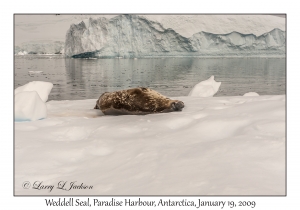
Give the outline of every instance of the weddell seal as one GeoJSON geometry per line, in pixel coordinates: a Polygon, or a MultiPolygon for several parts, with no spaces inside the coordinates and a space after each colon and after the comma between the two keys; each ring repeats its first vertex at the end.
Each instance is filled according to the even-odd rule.
{"type": "Polygon", "coordinates": [[[137,87],[139,88],[134,88],[130,89],[117,91],[113,92],[106,92],[101,95],[97,101],[94,109],[99,109],[106,115],[118,115],[129,114],[133,115],[170,112],[177,111],[181,111],[184,106],[184,102],[177,100],[172,100],[151,89],[142,87],[137,87]]]}

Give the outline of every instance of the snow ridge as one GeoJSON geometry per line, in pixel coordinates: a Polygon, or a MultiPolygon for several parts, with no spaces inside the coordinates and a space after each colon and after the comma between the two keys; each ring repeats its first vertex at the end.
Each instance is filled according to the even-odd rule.
{"type": "Polygon", "coordinates": [[[120,15],[110,19],[103,17],[95,19],[90,18],[77,24],[72,24],[66,34],[65,49],[66,56],[77,58],[96,57],[101,58],[122,57],[126,58],[162,56],[166,57],[183,56],[221,56],[227,55],[232,56],[243,55],[247,56],[256,55],[285,55],[285,32],[278,28],[259,36],[252,34],[244,34],[237,32],[233,32],[226,34],[216,34],[205,32],[194,33],[189,39],[185,37],[170,28],[166,29],[158,22],[149,20],[145,17],[134,15],[120,15]]]}

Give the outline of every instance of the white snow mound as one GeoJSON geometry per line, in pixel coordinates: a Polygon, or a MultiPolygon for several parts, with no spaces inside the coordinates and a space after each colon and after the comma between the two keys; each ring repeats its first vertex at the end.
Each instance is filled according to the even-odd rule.
{"type": "Polygon", "coordinates": [[[190,92],[188,96],[206,97],[212,97],[218,91],[221,84],[221,82],[217,82],[214,80],[214,76],[212,76],[207,80],[203,81],[194,86],[194,87],[190,92]]]}
{"type": "Polygon", "coordinates": [[[49,82],[38,81],[34,81],[26,84],[15,89],[15,94],[22,92],[29,91],[36,91],[40,97],[43,102],[45,102],[48,100],[48,96],[51,91],[52,87],[53,89],[53,84],[49,82]]]}
{"type": "Polygon", "coordinates": [[[259,94],[255,92],[249,92],[247,93],[246,93],[242,96],[259,96],[259,94]]]}
{"type": "Polygon", "coordinates": [[[23,91],[25,92],[20,92],[16,94],[15,95],[15,121],[33,121],[48,117],[47,116],[47,109],[46,105],[41,99],[39,95],[36,91],[23,91]]]}

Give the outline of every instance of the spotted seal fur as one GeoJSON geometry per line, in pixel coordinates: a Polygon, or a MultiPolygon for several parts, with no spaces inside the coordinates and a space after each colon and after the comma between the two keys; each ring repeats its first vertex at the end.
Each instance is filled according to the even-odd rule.
{"type": "Polygon", "coordinates": [[[99,109],[106,115],[113,115],[132,114],[136,115],[143,114],[160,113],[177,111],[181,111],[184,106],[184,102],[177,100],[172,100],[151,89],[142,87],[136,88],[111,92],[106,92],[101,95],[97,101],[94,109],[99,109]]]}

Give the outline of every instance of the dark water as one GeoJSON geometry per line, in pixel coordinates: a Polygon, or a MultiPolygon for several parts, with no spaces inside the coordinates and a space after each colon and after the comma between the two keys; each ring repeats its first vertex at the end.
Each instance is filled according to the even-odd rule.
{"type": "Polygon", "coordinates": [[[54,86],[49,97],[50,100],[58,100],[87,99],[98,98],[103,92],[107,92],[141,86],[148,87],[153,89],[167,96],[187,96],[193,86],[201,81],[208,79],[211,75],[215,75],[215,80],[222,83],[218,93],[214,96],[233,96],[242,95],[248,92],[256,92],[261,95],[277,95],[286,93],[286,82],[285,59],[279,58],[203,58],[176,58],[154,59],[98,59],[94,60],[78,59],[68,59],[58,56],[26,56],[15,56],[15,88],[31,81],[47,81],[52,82],[54,86]],[[43,73],[37,74],[31,74],[27,71],[43,71],[43,73]]]}

